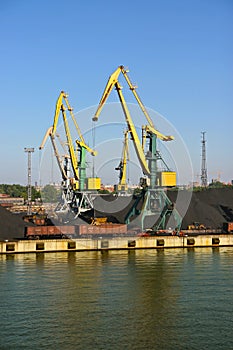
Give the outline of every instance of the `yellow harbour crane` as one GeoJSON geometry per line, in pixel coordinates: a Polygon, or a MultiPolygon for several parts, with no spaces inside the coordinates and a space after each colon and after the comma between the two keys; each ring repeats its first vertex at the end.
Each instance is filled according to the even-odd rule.
{"type": "MultiPolygon", "coordinates": [[[[172,136],[167,136],[163,134],[156,129],[150,116],[136,91],[136,86],[133,85],[128,75],[128,71],[121,65],[115,70],[109,78],[101,98],[95,114],[93,117],[93,121],[97,121],[102,110],[112,90],[115,88],[116,90],[122,107],[129,133],[131,137],[143,174],[148,177],[148,182],[145,177],[140,181],[143,188],[142,194],[145,198],[142,216],[142,229],[144,229],[144,217],[159,212],[157,228],[164,227],[166,224],[168,217],[173,213],[171,202],[161,188],[161,186],[176,186],[176,173],[171,171],[173,177],[169,176],[169,184],[166,183],[166,174],[162,174],[165,176],[160,176],[157,167],[158,156],[157,147],[157,139],[164,141],[171,141],[175,138],[172,136]],[[142,125],[142,142],[140,140],[123,94],[119,79],[121,72],[124,77],[138,104],[147,120],[147,125],[142,125]],[[146,156],[145,151],[145,141],[148,137],[149,141],[149,148],[146,156]],[[161,179],[163,179],[163,183],[161,183],[161,179]]],[[[127,224],[136,211],[134,207],[126,217],[127,224]]],[[[177,221],[181,221],[180,220],[177,213],[177,221]]],[[[179,226],[181,222],[177,222],[177,226],[179,226]]]]}
{"type": "MultiPolygon", "coordinates": [[[[172,136],[168,136],[164,135],[155,128],[152,120],[150,116],[142,102],[136,90],[136,86],[132,84],[132,83],[127,73],[128,72],[123,66],[119,66],[113,73],[109,78],[95,114],[92,121],[97,121],[104,105],[114,87],[115,87],[123,110],[130,135],[140,164],[144,175],[146,175],[150,178],[151,186],[154,187],[157,185],[156,172],[157,172],[156,165],[157,160],[155,156],[156,152],[156,140],[157,138],[163,141],[171,141],[175,138],[172,136]],[[122,73],[124,77],[138,104],[146,118],[148,125],[142,126],[142,132],[143,134],[142,141],[141,143],[135,127],[122,91],[122,88],[119,82],[119,75],[122,73]],[[145,142],[146,138],[150,138],[150,150],[148,150],[152,152],[152,159],[148,160],[147,159],[144,152],[145,142]]],[[[175,185],[175,179],[173,179],[173,185],[175,185]]]]}
{"type": "Polygon", "coordinates": [[[68,95],[62,90],[56,102],[55,114],[54,117],[53,124],[47,131],[39,148],[43,149],[48,137],[50,137],[54,151],[63,180],[63,199],[64,203],[63,207],[67,208],[68,207],[79,215],[81,211],[87,210],[92,207],[89,197],[85,192],[89,190],[96,190],[100,188],[100,178],[86,178],[86,152],[89,152],[93,157],[97,153],[86,144],[80,129],[78,125],[68,100],[68,95]],[[57,129],[60,113],[62,113],[64,129],[65,131],[68,154],[64,155],[64,162],[60,154],[55,140],[57,135],[57,129]],[[66,110],[68,110],[74,125],[78,138],[73,142],[69,125],[66,113],[66,110]],[[73,176],[71,176],[71,168],[73,172],[73,176]]]}

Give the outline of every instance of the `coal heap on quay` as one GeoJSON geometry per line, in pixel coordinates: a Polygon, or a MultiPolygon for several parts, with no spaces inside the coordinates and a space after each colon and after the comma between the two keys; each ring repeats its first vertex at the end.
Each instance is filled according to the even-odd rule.
{"type": "Polygon", "coordinates": [[[9,211],[3,207],[0,206],[0,241],[5,240],[12,240],[16,238],[21,238],[25,235],[24,234],[25,227],[32,226],[36,226],[32,223],[28,222],[28,223],[24,222],[23,217],[26,214],[14,214],[9,211]]]}
{"type": "MultiPolygon", "coordinates": [[[[187,229],[187,226],[194,222],[198,222],[206,226],[207,228],[216,229],[222,228],[223,222],[233,222],[233,188],[224,188],[218,189],[210,188],[208,189],[192,193],[191,201],[183,218],[181,229],[187,229]]],[[[107,196],[100,199],[94,203],[95,207],[94,213],[91,213],[98,217],[107,216],[109,221],[113,223],[124,223],[125,217],[136,200],[134,196],[124,197],[107,196]]],[[[25,227],[32,226],[36,226],[32,223],[23,221],[23,214],[14,214],[0,206],[0,241],[5,240],[11,240],[24,237],[25,227]]],[[[167,194],[172,202],[176,203],[178,191],[168,191],[167,194]]],[[[137,208],[139,211],[142,206],[142,199],[137,204],[137,208]]],[[[185,190],[179,191],[179,196],[185,196],[185,190]]],[[[78,221],[72,222],[72,219],[68,225],[78,224],[78,221]]]]}
{"type": "MultiPolygon", "coordinates": [[[[183,218],[182,225],[182,229],[187,229],[187,226],[194,222],[198,222],[202,224],[207,228],[216,229],[222,228],[222,224],[225,222],[233,222],[233,188],[209,188],[204,190],[193,192],[190,204],[186,213],[183,218]]],[[[172,202],[174,202],[177,194],[173,191],[168,191],[168,196],[172,202]]],[[[181,195],[182,197],[182,190],[181,195]]]]}
{"type": "MultiPolygon", "coordinates": [[[[194,222],[198,222],[211,229],[221,229],[224,222],[233,222],[233,188],[210,188],[191,193],[191,199],[186,212],[186,206],[185,208],[185,215],[184,215],[181,228],[185,230],[190,225],[194,222]]],[[[126,197],[115,197],[111,195],[101,198],[103,199],[97,198],[95,206],[95,216],[107,216],[109,221],[116,223],[123,223],[126,216],[136,199],[132,196],[126,197]]],[[[178,191],[168,190],[167,194],[172,203],[176,203],[178,191]]],[[[187,190],[179,190],[179,201],[183,202],[186,205],[187,190]]],[[[143,203],[141,199],[137,205],[137,209],[140,210],[143,203]]]]}

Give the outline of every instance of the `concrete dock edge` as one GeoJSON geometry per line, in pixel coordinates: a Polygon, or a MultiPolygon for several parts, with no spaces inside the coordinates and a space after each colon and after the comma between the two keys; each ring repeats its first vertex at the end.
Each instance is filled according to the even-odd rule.
{"type": "Polygon", "coordinates": [[[124,250],[147,249],[166,249],[171,248],[218,247],[233,247],[233,234],[221,234],[219,235],[201,235],[192,237],[190,236],[186,237],[174,236],[128,237],[118,237],[114,238],[100,237],[96,239],[89,238],[75,239],[41,240],[25,240],[3,241],[0,242],[0,254],[35,253],[51,252],[84,251],[113,250],[124,250]]]}

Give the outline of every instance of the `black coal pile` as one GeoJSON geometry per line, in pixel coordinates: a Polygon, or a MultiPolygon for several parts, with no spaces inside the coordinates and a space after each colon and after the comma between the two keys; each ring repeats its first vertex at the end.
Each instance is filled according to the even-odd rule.
{"type": "MultiPolygon", "coordinates": [[[[187,201],[187,197],[189,197],[186,190],[179,191],[179,198],[177,191],[168,191],[167,194],[170,199],[175,205],[179,202],[177,209],[183,217],[182,225],[182,229],[187,229],[187,226],[193,224],[194,221],[204,225],[209,228],[213,229],[222,228],[223,222],[229,221],[227,222],[233,221],[233,188],[220,188],[218,189],[210,188],[208,189],[192,193],[191,202],[187,201]]],[[[108,195],[110,196],[97,197],[94,203],[95,211],[95,216],[108,216],[108,221],[122,223],[132,207],[137,202],[136,210],[141,211],[143,203],[141,199],[138,203],[137,201],[137,197],[132,196],[126,197],[119,197],[108,195]]],[[[152,223],[156,223],[156,219],[151,218],[152,223]]],[[[151,225],[145,225],[148,227],[151,225]]]]}
{"type": "MultiPolygon", "coordinates": [[[[109,222],[116,223],[124,223],[126,218],[132,207],[135,207],[135,211],[140,211],[142,207],[143,203],[142,197],[140,199],[136,196],[131,195],[129,196],[116,196],[111,194],[109,195],[105,195],[97,197],[94,201],[94,213],[95,217],[102,217],[106,216],[109,222]]],[[[132,220],[136,217],[132,216],[131,219],[132,220]]]]}
{"type": "MultiPolygon", "coordinates": [[[[187,229],[187,226],[197,222],[213,229],[222,228],[223,221],[233,222],[233,188],[223,188],[221,189],[208,189],[197,192],[193,192],[190,204],[186,205],[185,197],[186,198],[185,190],[179,192],[179,197],[184,198],[182,210],[185,212],[182,224],[182,229],[187,229]]],[[[100,217],[107,216],[109,221],[115,223],[123,223],[133,205],[137,211],[140,212],[143,204],[142,199],[138,200],[138,198],[133,196],[125,197],[118,197],[110,195],[110,196],[97,197],[94,203],[95,210],[91,212],[91,216],[100,217]]],[[[36,226],[31,223],[27,223],[23,221],[23,214],[14,214],[0,206],[0,241],[8,239],[10,240],[24,237],[25,226],[36,226]]],[[[167,194],[171,201],[176,205],[177,193],[176,191],[168,191],[167,194]]],[[[70,225],[79,223],[79,222],[68,221],[69,226],[70,225]]],[[[130,218],[135,220],[135,217],[130,218]]],[[[80,223],[83,223],[82,219],[80,223]]],[[[52,224],[57,224],[53,222],[52,224]]]]}
{"type": "Polygon", "coordinates": [[[25,227],[30,226],[35,226],[31,223],[27,223],[23,221],[23,215],[26,215],[24,214],[14,214],[10,212],[6,209],[0,206],[0,241],[5,240],[11,240],[17,238],[22,238],[24,237],[24,233],[25,227]]]}
{"type": "MultiPolygon", "coordinates": [[[[222,227],[223,222],[229,222],[233,221],[233,188],[222,188],[216,189],[212,188],[196,192],[193,192],[190,204],[185,215],[184,216],[182,224],[182,229],[187,229],[187,226],[193,224],[193,222],[197,222],[204,225],[209,228],[217,229],[222,227]]],[[[176,197],[177,193],[172,191],[168,191],[168,195],[171,201],[175,202],[176,197]]]]}

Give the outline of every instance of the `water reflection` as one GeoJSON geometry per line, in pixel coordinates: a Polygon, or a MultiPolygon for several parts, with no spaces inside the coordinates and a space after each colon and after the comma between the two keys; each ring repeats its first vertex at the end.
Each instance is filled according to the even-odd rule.
{"type": "Polygon", "coordinates": [[[231,248],[178,250],[153,250],[51,253],[1,256],[0,269],[1,326],[0,348],[30,349],[40,344],[40,349],[183,349],[196,349],[205,348],[208,340],[213,338],[218,327],[224,336],[224,344],[232,340],[231,331],[232,322],[229,311],[233,287],[231,264],[233,253],[231,248]],[[206,334],[200,341],[200,331],[206,334]]]}

